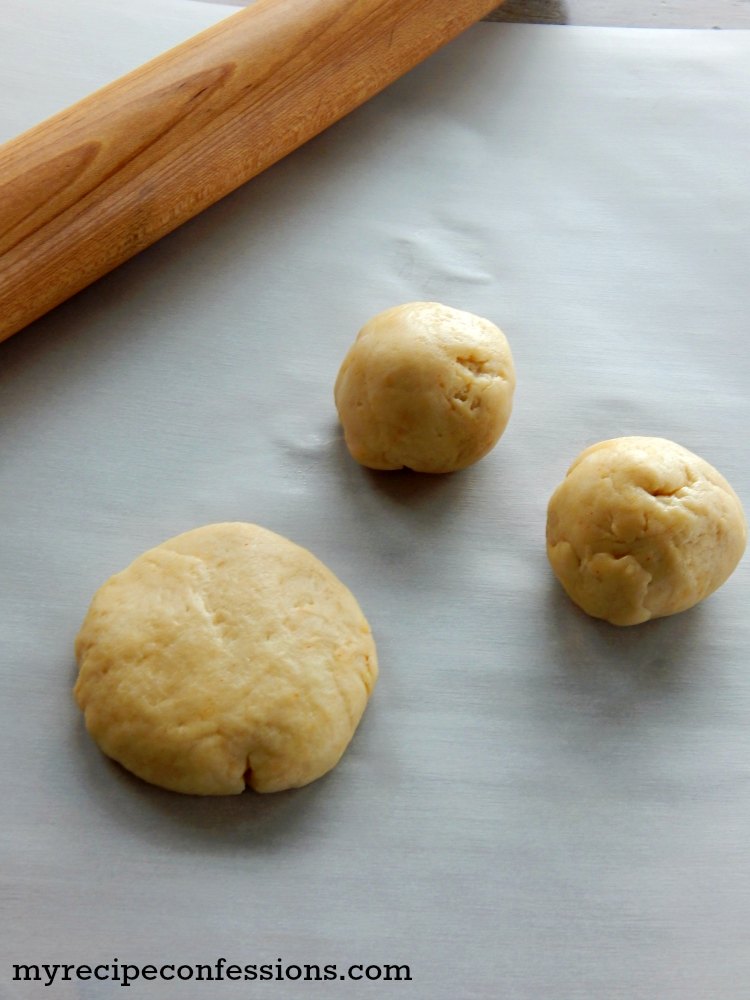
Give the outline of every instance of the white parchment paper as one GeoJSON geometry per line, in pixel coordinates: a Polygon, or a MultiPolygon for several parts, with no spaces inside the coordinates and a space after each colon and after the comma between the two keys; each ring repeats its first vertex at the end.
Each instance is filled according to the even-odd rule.
{"type": "MultiPolygon", "coordinates": [[[[747,564],[706,604],[684,615],[623,631],[588,619],[570,604],[552,579],[542,547],[546,501],[575,454],[598,439],[629,433],[671,437],[715,463],[749,504],[750,36],[742,33],[605,30],[479,25],[347,120],[0,348],[0,657],[2,766],[0,997],[366,997],[679,1000],[747,998],[750,979],[750,637],[747,564]],[[354,590],[377,635],[382,678],[351,748],[334,773],[299,792],[218,800],[186,798],[149,787],[107,761],[87,737],[71,696],[74,637],[95,588],[147,547],[198,524],[234,519],[258,522],[312,549],[354,590]],[[385,306],[427,297],[492,317],[510,337],[519,373],[515,412],[492,456],[463,474],[440,478],[368,473],[349,460],[336,423],[331,391],[339,363],[360,325],[385,306]],[[412,983],[291,982],[63,983],[51,987],[11,981],[13,963],[209,963],[221,956],[234,963],[409,963],[412,983]]],[[[229,12],[185,0],[5,0],[0,11],[0,138],[9,136],[229,12]]]]}

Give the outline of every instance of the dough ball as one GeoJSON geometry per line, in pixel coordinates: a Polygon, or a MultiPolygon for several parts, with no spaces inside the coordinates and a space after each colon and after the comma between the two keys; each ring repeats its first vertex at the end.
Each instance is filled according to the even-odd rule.
{"type": "Polygon", "coordinates": [[[726,480],[711,465],[681,446],[661,438],[625,437],[597,443],[580,454],[549,501],[547,524],[547,553],[555,574],[572,600],[589,614],[617,625],[631,625],[686,610],[701,601],[725,582],[739,562],[746,544],[746,524],[740,501],[726,480]]]}
{"type": "Polygon", "coordinates": [[[180,792],[202,795],[240,794],[247,785],[262,793],[305,785],[335,767],[352,737],[377,677],[376,651],[367,621],[349,590],[310,552],[271,532],[251,524],[229,523],[206,526],[180,535],[143,554],[98,590],[75,643],[80,670],[74,692],[90,733],[103,752],[146,781],[180,792]]]}
{"type": "Polygon", "coordinates": [[[476,315],[433,302],[414,302],[389,309],[375,316],[363,327],[343,362],[335,386],[335,400],[349,452],[360,464],[379,471],[406,468],[425,473],[445,473],[463,469],[485,456],[498,441],[510,417],[515,381],[513,361],[506,337],[494,324],[476,315]]]}

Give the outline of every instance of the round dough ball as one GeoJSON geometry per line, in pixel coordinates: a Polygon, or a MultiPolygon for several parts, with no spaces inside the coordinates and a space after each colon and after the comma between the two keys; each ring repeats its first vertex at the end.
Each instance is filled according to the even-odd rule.
{"type": "Polygon", "coordinates": [[[710,464],[679,445],[661,438],[625,437],[597,443],[580,454],[549,501],[547,521],[547,553],[555,574],[572,600],[589,614],[617,625],[632,625],[689,609],[716,590],[732,573],[746,548],[746,524],[740,501],[726,480],[710,464]]]}
{"type": "Polygon", "coordinates": [[[509,420],[516,377],[509,345],[503,333],[487,319],[434,302],[415,302],[388,309],[373,318],[362,328],[342,364],[335,386],[335,400],[349,452],[359,463],[372,469],[391,470],[406,467],[418,472],[445,473],[463,469],[485,456],[498,441],[509,420]]]}
{"type": "Polygon", "coordinates": [[[146,781],[183,793],[213,795],[241,793],[247,785],[262,793],[306,785],[335,766],[352,738],[377,677],[376,652],[369,625],[350,592],[312,553],[254,524],[228,523],[205,526],[178,536],[144,553],[97,591],[75,644],[80,670],[74,691],[89,731],[103,752],[146,781]]]}

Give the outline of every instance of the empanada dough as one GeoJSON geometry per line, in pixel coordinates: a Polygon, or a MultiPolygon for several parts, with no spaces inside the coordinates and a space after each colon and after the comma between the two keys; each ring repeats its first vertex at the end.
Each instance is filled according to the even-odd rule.
{"type": "Polygon", "coordinates": [[[445,473],[465,468],[485,456],[498,441],[510,417],[516,377],[510,349],[504,334],[491,322],[473,314],[433,302],[413,302],[380,312],[363,327],[343,362],[335,386],[335,400],[349,452],[361,465],[380,470],[406,468],[425,473],[445,473]]]}
{"type": "Polygon", "coordinates": [[[80,670],[74,692],[89,731],[103,752],[146,781],[183,793],[219,795],[243,792],[247,784],[263,793],[305,785],[335,767],[352,737],[377,678],[376,651],[369,626],[351,592],[312,553],[261,527],[242,523],[208,525],[178,536],[145,553],[103,585],[94,598],[75,644],[80,670]]]}
{"type": "Polygon", "coordinates": [[[579,455],[549,502],[547,522],[547,553],[555,574],[573,601],[589,614],[617,625],[632,625],[688,609],[715,591],[732,573],[744,552],[747,530],[741,503],[727,481],[709,464],[686,449],[664,438],[624,437],[594,444],[579,455]]]}

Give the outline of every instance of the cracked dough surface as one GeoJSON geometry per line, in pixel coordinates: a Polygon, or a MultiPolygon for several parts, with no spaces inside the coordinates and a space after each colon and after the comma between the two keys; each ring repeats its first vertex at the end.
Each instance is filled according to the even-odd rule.
{"type": "Polygon", "coordinates": [[[496,444],[510,419],[515,381],[514,365],[508,342],[501,330],[485,318],[433,302],[415,302],[390,308],[374,317],[362,328],[342,364],[335,386],[335,401],[351,456],[364,466],[380,470],[407,468],[420,472],[444,473],[463,469],[485,456],[496,444]]]}
{"type": "Polygon", "coordinates": [[[205,795],[240,794],[248,784],[261,793],[306,785],[335,766],[350,742],[377,677],[376,651],[369,626],[351,592],[312,553],[261,527],[240,522],[205,526],[173,538],[143,554],[96,592],[75,644],[80,669],[74,692],[91,734],[103,752],[146,781],[180,792],[205,795]]]}
{"type": "Polygon", "coordinates": [[[631,625],[688,609],[715,591],[732,573],[745,550],[746,524],[740,501],[725,478],[703,459],[677,444],[662,438],[624,437],[594,444],[579,455],[549,502],[547,522],[547,553],[555,574],[573,601],[589,614],[617,625],[631,625]]]}

